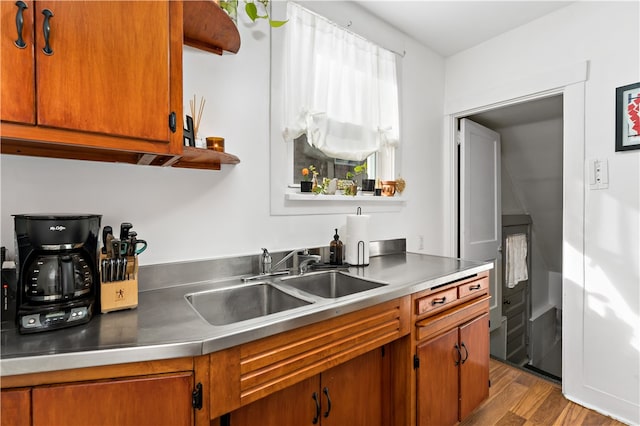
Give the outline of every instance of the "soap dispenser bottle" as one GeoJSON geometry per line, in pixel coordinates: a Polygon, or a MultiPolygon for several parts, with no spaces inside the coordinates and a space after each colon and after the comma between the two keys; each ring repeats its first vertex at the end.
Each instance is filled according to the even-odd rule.
{"type": "Polygon", "coordinates": [[[336,228],[335,231],[334,239],[330,242],[330,265],[342,265],[343,261],[343,244],[340,240],[336,228]]]}

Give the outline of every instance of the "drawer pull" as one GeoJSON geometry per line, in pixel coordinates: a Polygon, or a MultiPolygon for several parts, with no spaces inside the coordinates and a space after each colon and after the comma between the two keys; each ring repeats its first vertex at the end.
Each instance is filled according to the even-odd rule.
{"type": "Polygon", "coordinates": [[[442,297],[442,298],[432,300],[431,304],[434,306],[438,304],[444,304],[446,301],[446,297],[442,297]]]}
{"type": "Polygon", "coordinates": [[[22,36],[24,21],[23,15],[23,11],[29,7],[22,1],[18,1],[14,4],[19,8],[16,14],[16,24],[18,39],[14,42],[15,46],[22,49],[26,47],[26,44],[22,36]]]}
{"type": "Polygon", "coordinates": [[[471,285],[469,288],[469,290],[473,290],[472,291],[481,289],[481,285],[479,284],[475,285],[471,285]]]}

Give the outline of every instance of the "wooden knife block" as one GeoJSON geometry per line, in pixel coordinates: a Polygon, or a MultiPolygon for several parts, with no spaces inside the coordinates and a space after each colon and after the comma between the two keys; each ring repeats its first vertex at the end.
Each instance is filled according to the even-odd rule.
{"type": "MultiPolygon", "coordinates": [[[[102,273],[100,273],[100,291],[101,313],[106,313],[119,310],[132,309],[136,308],[138,304],[138,261],[137,256],[127,256],[127,268],[126,273],[130,278],[126,280],[116,281],[102,282],[102,273]]],[[[102,268],[102,260],[107,258],[104,254],[100,253],[100,268],[102,268]]]]}

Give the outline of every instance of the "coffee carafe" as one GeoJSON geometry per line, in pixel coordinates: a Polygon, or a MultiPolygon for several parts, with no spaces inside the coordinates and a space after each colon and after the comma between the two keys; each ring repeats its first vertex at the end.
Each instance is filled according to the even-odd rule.
{"type": "Polygon", "coordinates": [[[27,333],[61,328],[86,323],[91,319],[99,287],[97,263],[98,239],[101,216],[90,214],[48,215],[22,215],[14,215],[16,244],[16,261],[18,296],[17,323],[20,332],[27,333]]]}

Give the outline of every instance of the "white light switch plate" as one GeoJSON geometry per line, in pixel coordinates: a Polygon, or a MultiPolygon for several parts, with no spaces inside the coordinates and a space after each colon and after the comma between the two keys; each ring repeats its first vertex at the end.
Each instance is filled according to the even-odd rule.
{"type": "Polygon", "coordinates": [[[608,178],[608,159],[594,159],[589,161],[589,181],[590,189],[594,190],[599,189],[607,189],[609,181],[608,178]]]}

